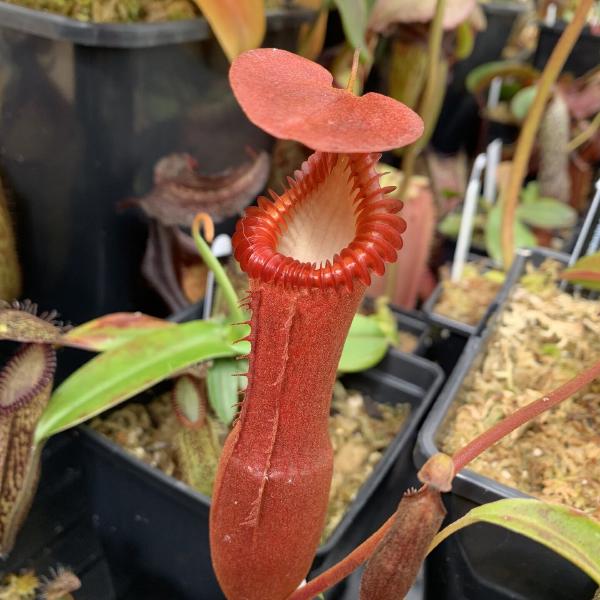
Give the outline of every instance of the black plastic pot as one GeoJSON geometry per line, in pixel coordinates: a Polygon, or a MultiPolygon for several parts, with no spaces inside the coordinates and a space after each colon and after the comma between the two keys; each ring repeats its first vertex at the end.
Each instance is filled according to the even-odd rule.
{"type": "MultiPolygon", "coordinates": [[[[197,159],[203,172],[215,172],[247,160],[246,147],[269,149],[272,138],[249,123],[236,102],[226,80],[229,64],[204,19],[153,24],[90,24],[0,1],[0,72],[3,80],[0,114],[0,171],[9,189],[16,218],[20,260],[24,271],[24,296],[32,298],[44,309],[56,308],[66,320],[79,323],[108,312],[123,310],[142,310],[156,314],[166,313],[162,303],[143,281],[140,271],[146,236],[146,222],[134,209],[119,213],[117,204],[129,197],[146,193],[151,187],[153,164],[172,152],[187,152],[197,159]]],[[[269,12],[265,45],[293,49],[299,24],[311,17],[311,11],[294,9],[269,12]]]]}
{"type": "MultiPolygon", "coordinates": [[[[581,33],[561,72],[570,73],[577,77],[581,76],[597,67],[600,62],[600,35],[594,35],[587,26],[581,33]]],[[[553,26],[540,25],[538,43],[532,65],[540,70],[544,68],[565,27],[565,23],[559,23],[553,26]]]]}
{"type": "MultiPolygon", "coordinates": [[[[426,319],[431,325],[448,330],[455,333],[466,337],[474,335],[481,335],[485,329],[488,322],[503,301],[505,295],[509,289],[504,285],[488,307],[480,321],[475,325],[466,324],[436,312],[435,307],[439,300],[443,291],[443,282],[440,281],[430,296],[423,305],[422,309],[426,319]]],[[[476,255],[469,255],[468,260],[473,261],[482,262],[481,257],[476,255]]],[[[492,269],[492,262],[483,260],[485,270],[492,269]]]]}
{"type": "MultiPolygon", "coordinates": [[[[89,492],[106,556],[118,586],[117,595],[146,600],[150,591],[160,590],[163,595],[154,597],[178,599],[210,599],[222,598],[210,564],[208,537],[208,515],[210,500],[179,482],[142,463],[99,434],[87,428],[82,428],[81,432],[86,458],[86,473],[89,492]]],[[[377,401],[391,403],[409,402],[412,409],[406,424],[390,445],[376,468],[327,542],[318,549],[315,565],[347,551],[352,544],[364,537],[393,511],[403,492],[413,481],[412,451],[418,428],[435,395],[443,377],[439,367],[421,358],[391,350],[381,365],[366,372],[345,378],[345,384],[364,392],[377,401]]]]}
{"type": "MultiPolygon", "coordinates": [[[[426,567],[426,600],[477,600],[481,599],[500,600],[589,600],[597,587],[592,580],[571,564],[539,544],[501,528],[485,524],[477,524],[460,531],[441,544],[429,557],[426,567]]],[[[437,434],[466,376],[472,368],[476,368],[493,330],[492,323],[482,336],[471,336],[455,369],[440,393],[439,397],[420,431],[414,455],[415,462],[418,468],[438,450],[436,443],[437,434]]],[[[524,493],[464,468],[455,479],[451,493],[444,498],[448,512],[446,523],[454,521],[476,506],[504,498],[529,497],[524,493]]],[[[507,277],[503,302],[507,301],[511,289],[516,285],[528,261],[540,264],[547,256],[566,263],[568,256],[553,251],[537,249],[533,251],[520,251],[507,277]]],[[[497,315],[503,310],[500,306],[497,315]]]]}
{"type": "Polygon", "coordinates": [[[502,51],[518,16],[524,12],[525,6],[520,3],[482,3],[487,22],[487,28],[477,34],[474,47],[471,55],[454,66],[438,123],[431,141],[434,146],[441,153],[454,154],[464,147],[473,154],[477,145],[480,120],[479,115],[479,107],[475,98],[466,91],[465,80],[471,70],[482,64],[500,59],[502,51]]]}
{"type": "Polygon", "coordinates": [[[17,538],[17,543],[7,559],[0,562],[0,581],[7,573],[17,573],[25,569],[33,569],[40,576],[50,576],[50,570],[61,566],[71,569],[81,579],[82,587],[76,594],[77,600],[115,600],[110,573],[97,535],[94,530],[82,480],[81,457],[78,434],[71,432],[56,436],[49,441],[43,452],[41,477],[36,496],[28,516],[17,538]]]}

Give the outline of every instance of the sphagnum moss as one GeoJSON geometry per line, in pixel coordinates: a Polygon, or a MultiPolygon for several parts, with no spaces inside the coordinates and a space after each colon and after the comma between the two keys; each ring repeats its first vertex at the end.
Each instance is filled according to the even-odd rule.
{"type": "MultiPolygon", "coordinates": [[[[500,319],[479,364],[469,373],[439,437],[440,446],[444,452],[451,453],[516,409],[569,379],[581,370],[581,365],[589,364],[600,358],[600,312],[598,302],[561,291],[556,284],[559,264],[547,260],[539,270],[530,269],[522,278],[500,319]]],[[[538,419],[520,428],[472,462],[470,469],[544,500],[560,502],[600,518],[600,382],[596,381],[538,419]]]]}

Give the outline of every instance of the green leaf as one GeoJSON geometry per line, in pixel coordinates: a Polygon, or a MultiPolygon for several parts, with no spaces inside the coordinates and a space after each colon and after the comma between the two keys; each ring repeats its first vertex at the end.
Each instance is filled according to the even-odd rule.
{"type": "Polygon", "coordinates": [[[458,60],[464,60],[473,52],[475,37],[475,32],[470,23],[465,20],[457,26],[455,30],[456,34],[455,57],[458,60]]]}
{"type": "Polygon", "coordinates": [[[521,191],[519,197],[521,202],[526,204],[530,203],[534,203],[540,199],[539,183],[534,180],[529,182],[521,191]]]}
{"type": "Polygon", "coordinates": [[[206,321],[193,321],[141,335],[92,359],[63,382],[55,391],[37,426],[35,437],[36,442],[80,423],[112,407],[180,371],[198,362],[221,357],[232,356],[242,351],[232,344],[232,327],[206,321]]]}
{"type": "Polygon", "coordinates": [[[515,117],[520,120],[524,120],[534,99],[537,92],[537,86],[528,86],[521,89],[512,97],[510,104],[510,110],[515,117]]]}
{"type": "Polygon", "coordinates": [[[383,296],[375,299],[375,312],[369,317],[375,320],[386,339],[390,345],[396,345],[399,340],[397,323],[394,314],[390,308],[388,298],[383,296]]]}
{"type": "Polygon", "coordinates": [[[552,198],[542,198],[534,202],[530,202],[517,206],[517,218],[528,225],[538,227],[544,229],[554,229],[571,227],[575,225],[577,218],[577,212],[570,206],[552,198]]]}
{"type": "Polygon", "coordinates": [[[372,367],[382,360],[386,353],[388,345],[385,333],[381,329],[376,320],[358,313],[354,318],[347,338],[345,343],[338,367],[339,372],[358,372],[372,367]]]}
{"type": "Polygon", "coordinates": [[[574,564],[600,584],[600,523],[580,512],[565,506],[547,503],[532,499],[506,499],[482,505],[471,510],[463,517],[442,530],[434,539],[430,551],[451,534],[469,525],[479,522],[485,522],[497,525],[523,535],[544,545],[574,564]]]}
{"type": "Polygon", "coordinates": [[[441,234],[453,239],[457,238],[459,233],[462,219],[462,213],[448,213],[442,220],[438,225],[437,229],[441,234]]]}
{"type": "Polygon", "coordinates": [[[112,349],[140,335],[168,327],[175,327],[176,324],[140,313],[112,313],[90,321],[72,329],[62,336],[62,343],[88,350],[99,351],[104,351],[112,349]]]}
{"type": "Polygon", "coordinates": [[[540,74],[537,70],[530,66],[519,62],[511,61],[494,61],[479,66],[472,70],[467,77],[466,86],[470,93],[476,94],[486,89],[495,77],[501,77],[504,79],[510,77],[520,80],[527,85],[538,78],[540,74]]]}
{"type": "MultiPolygon", "coordinates": [[[[496,203],[490,211],[486,222],[485,231],[485,236],[486,250],[495,263],[502,264],[501,235],[501,218],[502,216],[500,203],[496,203]]],[[[532,248],[537,246],[537,240],[529,228],[517,219],[515,221],[515,232],[514,241],[515,249],[520,248],[532,248]]]]}
{"type": "Polygon", "coordinates": [[[371,54],[367,47],[365,35],[367,29],[368,15],[368,8],[365,0],[333,0],[340,14],[343,28],[348,43],[356,49],[360,49],[362,60],[371,61],[371,54]]]}
{"type": "Polygon", "coordinates": [[[582,257],[573,265],[562,272],[561,278],[568,281],[594,291],[600,291],[600,252],[582,257]]]}
{"type": "Polygon", "coordinates": [[[225,358],[214,361],[207,374],[207,389],[209,402],[214,412],[221,422],[229,426],[237,413],[237,404],[239,400],[239,392],[246,388],[246,378],[238,375],[247,371],[248,365],[246,360],[238,360],[230,358],[225,358]]]}

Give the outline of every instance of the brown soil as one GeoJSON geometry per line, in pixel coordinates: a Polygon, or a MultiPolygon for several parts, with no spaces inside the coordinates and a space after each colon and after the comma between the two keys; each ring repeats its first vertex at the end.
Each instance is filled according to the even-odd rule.
{"type": "MultiPolygon", "coordinates": [[[[338,381],[334,390],[329,430],[334,450],[334,472],[330,495],[330,501],[323,540],[327,539],[340,521],[348,507],[381,458],[385,450],[409,415],[410,406],[406,404],[391,406],[376,402],[356,391],[346,390],[338,381]]],[[[107,436],[138,458],[172,476],[182,478],[178,463],[176,448],[173,442],[180,427],[171,407],[168,393],[146,404],[130,403],[104,417],[95,419],[91,424],[93,428],[107,436]]],[[[219,437],[222,443],[227,432],[222,425],[219,437]]],[[[213,418],[210,424],[219,426],[213,418]]]]}
{"type": "Polygon", "coordinates": [[[396,344],[396,348],[401,351],[406,353],[410,353],[414,352],[418,344],[418,337],[411,333],[399,330],[398,335],[398,343],[396,344]]]}
{"type": "Polygon", "coordinates": [[[462,277],[458,282],[450,281],[449,272],[447,268],[442,269],[442,292],[434,309],[436,313],[469,325],[477,325],[502,286],[504,278],[503,272],[487,269],[483,264],[475,263],[469,263],[465,265],[462,277]]]}
{"type": "MultiPolygon", "coordinates": [[[[439,443],[443,451],[451,453],[514,410],[554,389],[600,358],[600,306],[598,302],[560,291],[555,283],[560,266],[548,260],[538,271],[530,270],[521,280],[506,308],[501,315],[484,353],[465,381],[440,436],[439,443]]],[[[516,431],[475,460],[469,467],[475,471],[545,500],[559,502],[584,511],[600,519],[600,380],[586,388],[554,409],[516,431]]]]}

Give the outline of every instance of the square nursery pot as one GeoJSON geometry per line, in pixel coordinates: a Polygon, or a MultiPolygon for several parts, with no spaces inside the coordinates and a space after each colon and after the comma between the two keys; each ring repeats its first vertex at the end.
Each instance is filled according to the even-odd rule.
{"type": "MultiPolygon", "coordinates": [[[[467,324],[438,313],[435,311],[435,307],[441,296],[443,291],[443,283],[441,280],[437,285],[429,298],[423,304],[422,309],[428,322],[435,327],[445,329],[462,336],[467,337],[474,335],[481,335],[484,331],[488,322],[504,299],[504,294],[508,291],[505,285],[503,286],[488,307],[483,316],[477,324],[473,325],[467,324]]],[[[485,270],[492,269],[492,262],[471,253],[468,258],[469,263],[475,261],[483,264],[485,270]]]]}
{"type": "Polygon", "coordinates": [[[60,566],[71,569],[79,578],[83,587],[75,593],[77,600],[116,600],[108,566],[104,559],[101,545],[94,527],[83,483],[79,434],[75,432],[69,432],[53,437],[43,450],[41,476],[36,495],[28,516],[17,537],[17,541],[14,548],[5,560],[0,560],[0,581],[9,573],[18,573],[32,568],[39,576],[49,577],[51,569],[56,569],[60,566]]]}
{"type": "MultiPolygon", "coordinates": [[[[154,163],[170,153],[188,153],[196,159],[203,173],[213,173],[247,161],[246,146],[258,151],[271,148],[272,138],[249,123],[232,95],[227,78],[229,64],[204,19],[135,24],[98,24],[82,22],[51,13],[24,8],[0,0],[0,75],[2,98],[0,110],[0,173],[10,195],[24,279],[24,297],[32,298],[44,310],[57,309],[65,320],[78,323],[109,312],[137,309],[156,314],[166,309],[143,280],[140,269],[148,230],[144,218],[134,210],[120,211],[118,205],[123,200],[147,193],[152,186],[154,163]]],[[[297,8],[269,10],[264,45],[293,50],[300,24],[311,19],[315,12],[297,8]]]]}
{"type": "Polygon", "coordinates": [[[474,96],[467,92],[465,82],[468,75],[474,68],[485,63],[501,59],[502,52],[518,17],[526,11],[526,5],[521,2],[487,2],[481,4],[487,23],[486,28],[477,34],[472,52],[466,59],[457,62],[453,68],[451,80],[448,86],[437,125],[432,138],[432,143],[437,150],[445,154],[457,154],[461,148],[466,148],[469,153],[475,153],[479,140],[480,120],[479,107],[474,96]]]}
{"type": "Polygon", "coordinates": [[[412,353],[427,359],[441,367],[447,377],[450,374],[462,352],[467,340],[464,335],[451,332],[432,325],[426,315],[422,311],[408,310],[394,306],[390,307],[396,318],[399,333],[406,332],[417,337],[417,343],[412,353]]]}
{"type": "MultiPolygon", "coordinates": [[[[210,499],[176,480],[143,463],[103,436],[86,427],[80,429],[84,448],[87,485],[100,538],[115,581],[117,596],[140,600],[150,598],[221,600],[221,593],[211,567],[208,537],[208,519],[210,499]]],[[[411,403],[411,412],[404,426],[391,443],[377,466],[326,543],[318,549],[314,565],[319,565],[333,557],[344,554],[364,538],[394,510],[403,492],[415,480],[411,456],[418,429],[444,377],[439,367],[422,358],[391,350],[379,366],[366,372],[345,377],[344,384],[367,394],[376,401],[388,403],[411,403]]]]}
{"type": "MultiPolygon", "coordinates": [[[[600,59],[600,35],[593,33],[587,25],[581,33],[562,70],[563,72],[572,74],[576,77],[580,77],[598,66],[600,59]]],[[[565,27],[565,23],[561,22],[551,26],[540,24],[537,47],[533,59],[533,66],[540,70],[544,68],[565,27]]]]}
{"type": "Polygon", "coordinates": [[[407,310],[396,306],[390,306],[397,323],[398,334],[407,333],[417,338],[415,347],[410,353],[420,356],[425,356],[432,343],[432,337],[429,325],[422,314],[416,311],[407,310]]]}
{"type": "MultiPolygon", "coordinates": [[[[426,600],[509,600],[591,600],[597,585],[580,570],[542,545],[497,526],[476,523],[452,535],[431,554],[426,563],[426,600]]],[[[417,467],[421,467],[427,459],[438,451],[436,443],[437,435],[467,374],[478,365],[493,330],[493,324],[482,335],[470,338],[453,373],[447,381],[419,433],[414,458],[417,467]]],[[[527,494],[464,468],[454,480],[452,492],[443,496],[448,513],[444,526],[460,518],[471,509],[486,503],[506,498],[528,498],[527,494]]],[[[529,261],[539,265],[546,258],[554,258],[566,264],[568,255],[544,249],[538,249],[531,251],[520,251],[507,277],[503,304],[508,299],[511,289],[515,286],[529,261]]]]}

